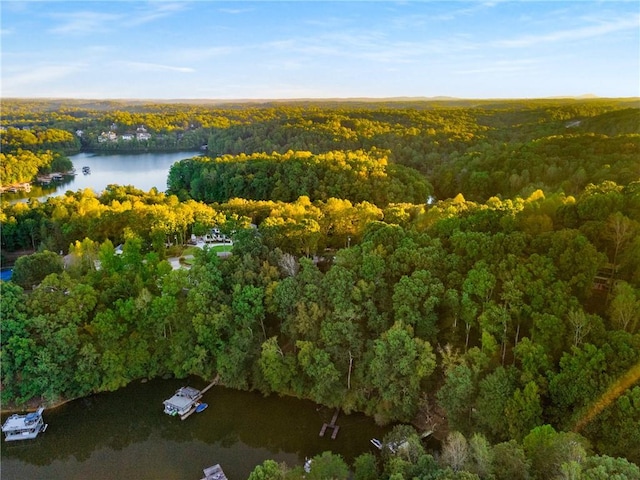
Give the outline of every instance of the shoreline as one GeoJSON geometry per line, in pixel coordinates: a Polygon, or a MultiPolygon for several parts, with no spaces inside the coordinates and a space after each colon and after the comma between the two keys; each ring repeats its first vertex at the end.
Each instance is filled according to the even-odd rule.
{"type": "MultiPolygon", "coordinates": [[[[85,399],[97,394],[113,392],[108,390],[93,392],[87,395],[61,400],[51,404],[47,404],[41,397],[41,401],[31,400],[21,409],[16,405],[12,405],[8,408],[4,408],[4,405],[0,406],[0,415],[4,416],[16,413],[23,413],[32,411],[36,411],[39,407],[44,407],[45,411],[56,409],[68,403],[78,400],[85,399]]],[[[418,431],[422,433],[429,431],[431,436],[441,441],[444,436],[448,431],[445,418],[440,419],[444,421],[429,422],[422,418],[423,411],[418,411],[415,416],[411,421],[406,423],[410,424],[418,431]]],[[[151,378],[143,378],[135,379],[115,391],[126,387],[135,382],[145,383],[154,379],[167,380],[174,377],[159,376],[151,378]]],[[[310,399],[289,394],[284,393],[271,392],[277,396],[310,401],[321,407],[332,408],[322,404],[317,403],[310,399]]],[[[372,419],[376,425],[381,426],[398,423],[394,421],[380,423],[375,417],[364,412],[355,410],[357,411],[350,411],[348,414],[356,413],[364,415],[372,419]]],[[[221,386],[225,388],[230,388],[221,383],[218,374],[214,380],[216,386],[221,386]]],[[[257,392],[263,394],[257,389],[251,389],[245,390],[241,389],[231,388],[231,390],[238,391],[257,392]]],[[[204,382],[211,382],[201,377],[196,375],[194,377],[204,382]]],[[[208,387],[204,387],[205,391],[214,384],[210,384],[208,387]]],[[[346,413],[340,406],[339,410],[346,413]]]]}
{"type": "Polygon", "coordinates": [[[49,405],[45,402],[33,403],[31,401],[26,404],[24,408],[20,408],[16,405],[12,405],[11,407],[5,409],[4,406],[0,409],[0,415],[19,413],[34,411],[41,407],[47,410],[55,409],[67,403],[84,398],[91,396],[92,394],[85,396],[62,400],[53,404],[49,405]]]}
{"type": "Polygon", "coordinates": [[[0,194],[9,193],[17,193],[21,191],[30,192],[32,187],[32,182],[17,182],[19,183],[14,183],[0,186],[0,194]]]}

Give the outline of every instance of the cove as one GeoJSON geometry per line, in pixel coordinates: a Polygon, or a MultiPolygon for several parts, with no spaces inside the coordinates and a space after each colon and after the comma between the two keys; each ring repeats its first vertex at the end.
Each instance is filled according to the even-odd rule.
{"type": "Polygon", "coordinates": [[[305,459],[327,450],[341,454],[350,465],[361,452],[378,452],[370,443],[371,437],[382,438],[389,429],[377,426],[372,419],[361,414],[340,415],[337,422],[341,429],[335,441],[318,435],[323,423],[329,422],[335,411],[308,401],[274,395],[268,396],[216,386],[205,393],[203,400],[209,404],[207,409],[184,420],[164,414],[162,402],[173,394],[177,388],[188,384],[201,390],[207,383],[198,378],[153,380],[145,383],[135,382],[118,391],[98,394],[70,402],[44,412],[44,420],[50,427],[33,441],[2,443],[2,479],[44,478],[49,479],[134,479],[199,480],[204,468],[219,462],[230,480],[246,479],[255,466],[270,458],[291,466],[302,465],[305,459]]]}
{"type": "Polygon", "coordinates": [[[30,192],[4,193],[1,198],[11,201],[24,201],[30,198],[37,198],[41,201],[45,201],[47,197],[62,195],[68,191],[75,191],[90,188],[96,193],[101,193],[109,184],[130,185],[145,192],[155,187],[160,193],[166,191],[168,174],[171,166],[180,160],[200,156],[200,152],[187,152],[116,154],[96,154],[84,152],[69,157],[73,164],[76,171],[76,176],[65,176],[62,181],[44,185],[33,183],[30,192]],[[84,174],[82,170],[84,166],[89,167],[90,173],[84,174]]]}

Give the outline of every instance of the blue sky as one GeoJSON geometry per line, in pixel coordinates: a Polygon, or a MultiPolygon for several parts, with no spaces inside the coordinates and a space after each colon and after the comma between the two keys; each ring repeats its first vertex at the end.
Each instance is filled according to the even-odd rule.
{"type": "Polygon", "coordinates": [[[152,99],[241,99],[450,96],[466,98],[527,98],[592,94],[605,97],[640,96],[640,2],[636,1],[420,1],[330,2],[322,1],[268,2],[76,1],[1,1],[1,97],[131,98],[152,99]]]}

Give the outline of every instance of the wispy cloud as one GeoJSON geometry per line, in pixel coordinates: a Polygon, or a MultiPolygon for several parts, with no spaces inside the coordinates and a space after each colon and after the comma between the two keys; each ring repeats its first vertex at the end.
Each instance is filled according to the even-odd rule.
{"type": "Polygon", "coordinates": [[[86,68],[85,64],[77,63],[79,64],[49,64],[35,65],[27,69],[12,72],[5,69],[5,73],[3,76],[3,91],[10,95],[14,88],[22,89],[25,85],[42,84],[52,81],[71,76],[86,68]]]}
{"type": "Polygon", "coordinates": [[[503,74],[530,71],[536,68],[539,63],[539,60],[529,59],[522,59],[518,60],[506,60],[498,61],[476,67],[472,67],[467,69],[455,70],[451,73],[464,75],[471,74],[494,74],[499,73],[503,74]]]}
{"type": "Polygon", "coordinates": [[[0,31],[0,35],[9,35],[13,33],[13,30],[9,29],[1,28],[0,31]]]}
{"type": "MultiPolygon", "coordinates": [[[[428,24],[435,22],[450,21],[458,19],[460,17],[467,17],[493,8],[500,4],[503,0],[498,1],[477,2],[468,7],[460,8],[456,8],[452,10],[448,9],[446,11],[438,12],[435,11],[427,14],[406,14],[393,17],[390,20],[391,25],[398,29],[417,28],[423,27],[428,24]]],[[[451,2],[447,4],[443,2],[443,4],[448,6],[457,4],[455,2],[451,2]]]]}
{"type": "Polygon", "coordinates": [[[223,46],[214,46],[208,47],[181,48],[168,52],[167,55],[175,59],[179,59],[179,61],[194,62],[199,62],[208,60],[214,58],[228,55],[240,52],[242,50],[247,47],[223,46]]]}
{"type": "Polygon", "coordinates": [[[327,17],[325,18],[318,18],[304,21],[304,23],[315,27],[319,27],[323,29],[328,29],[343,28],[349,24],[353,22],[347,18],[341,17],[327,17]]]}
{"type": "Polygon", "coordinates": [[[64,34],[89,34],[97,32],[107,32],[121,26],[133,27],[149,23],[169,16],[183,10],[187,7],[187,3],[150,2],[137,9],[127,11],[127,13],[111,13],[91,11],[87,10],[67,13],[57,13],[51,14],[51,18],[62,21],[59,25],[49,29],[49,33],[64,34]]]}
{"type": "Polygon", "coordinates": [[[117,14],[87,11],[76,12],[61,14],[57,13],[50,15],[55,19],[61,19],[63,23],[48,30],[50,33],[63,34],[84,34],[109,31],[110,26],[115,22],[122,21],[123,15],[117,14]]]}
{"type": "Polygon", "coordinates": [[[325,34],[315,37],[293,38],[269,42],[255,47],[271,53],[277,52],[283,55],[294,55],[298,58],[303,57],[311,58],[320,56],[349,59],[388,64],[404,64],[419,61],[429,55],[451,54],[476,50],[479,46],[460,36],[452,36],[444,40],[435,39],[425,42],[392,40],[382,32],[368,31],[366,32],[346,32],[325,34]]]}
{"type": "Polygon", "coordinates": [[[219,12],[234,15],[242,14],[251,12],[255,9],[249,8],[222,8],[218,9],[219,12]]]}
{"type": "Polygon", "coordinates": [[[492,46],[511,48],[529,47],[541,44],[572,41],[588,39],[624,30],[637,29],[640,25],[640,16],[635,15],[630,18],[626,18],[608,22],[603,22],[596,24],[583,27],[556,31],[543,34],[533,35],[526,35],[512,39],[502,40],[491,42],[492,46]]]}
{"type": "Polygon", "coordinates": [[[197,71],[194,69],[189,67],[185,67],[152,63],[143,62],[127,61],[116,62],[116,65],[120,66],[138,71],[145,72],[168,72],[191,73],[197,71]]]}
{"type": "Polygon", "coordinates": [[[187,6],[185,3],[149,2],[148,6],[139,9],[130,18],[126,20],[125,25],[130,26],[135,26],[144,24],[163,18],[167,17],[184,10],[187,6]]]}

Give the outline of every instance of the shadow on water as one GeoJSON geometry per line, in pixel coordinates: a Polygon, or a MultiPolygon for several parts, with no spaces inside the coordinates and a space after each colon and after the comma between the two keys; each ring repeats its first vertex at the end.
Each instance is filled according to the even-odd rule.
{"type": "Polygon", "coordinates": [[[64,195],[68,191],[75,192],[89,188],[96,193],[101,193],[110,184],[125,185],[131,185],[146,192],[155,187],[158,191],[162,192],[166,190],[169,171],[173,164],[184,159],[200,156],[200,152],[186,151],[178,152],[132,153],[119,153],[99,155],[86,152],[82,152],[69,157],[77,171],[75,176],[65,176],[60,180],[53,181],[47,185],[33,182],[30,191],[6,192],[1,195],[1,199],[10,203],[25,202],[35,198],[44,203],[48,197],[64,195]],[[86,174],[81,171],[85,166],[89,168],[86,174]]]}
{"type": "Polygon", "coordinates": [[[360,414],[340,415],[337,422],[341,427],[337,438],[319,437],[319,431],[323,423],[331,419],[334,411],[308,401],[272,396],[265,397],[256,392],[241,392],[217,386],[205,393],[203,400],[209,404],[209,408],[182,421],[164,414],[162,401],[170,397],[179,386],[188,385],[203,389],[205,382],[193,378],[186,380],[153,380],[146,383],[137,382],[115,392],[100,394],[77,400],[44,412],[45,422],[49,424],[48,430],[33,441],[2,443],[2,478],[79,478],[200,479],[204,467],[220,462],[230,480],[247,478],[252,469],[267,458],[286,462],[290,465],[302,464],[305,458],[329,450],[339,453],[349,462],[364,451],[375,451],[368,441],[373,437],[381,438],[388,429],[376,426],[372,419],[360,414]]]}

